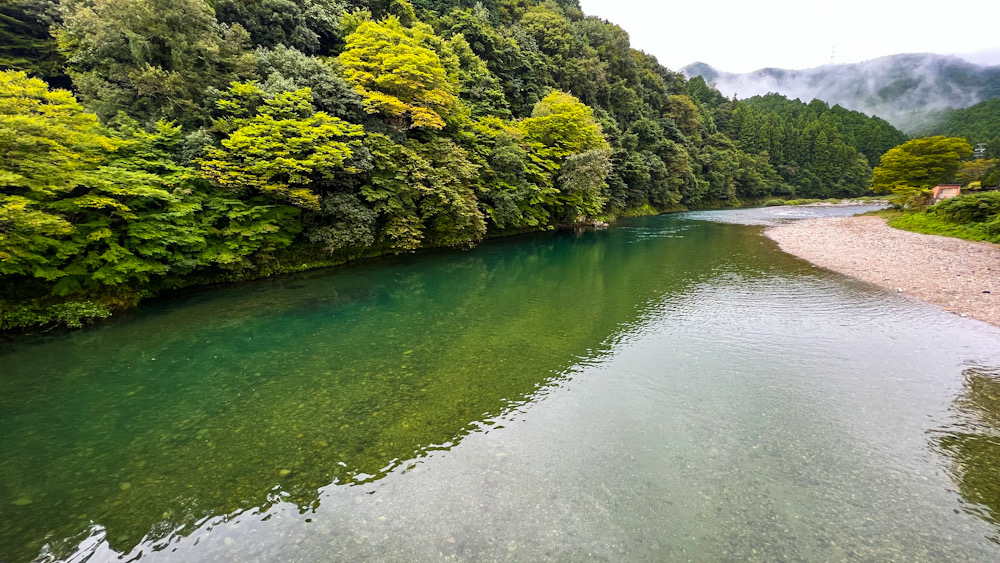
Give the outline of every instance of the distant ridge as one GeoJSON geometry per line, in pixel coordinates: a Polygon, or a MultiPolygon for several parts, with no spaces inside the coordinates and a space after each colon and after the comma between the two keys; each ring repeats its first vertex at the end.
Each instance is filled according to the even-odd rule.
{"type": "Polygon", "coordinates": [[[964,108],[986,100],[1000,97],[1000,66],[979,66],[959,57],[933,54],[899,54],[853,64],[828,65],[802,70],[767,68],[748,73],[727,73],[699,61],[680,69],[689,78],[701,76],[728,97],[746,98],[773,92],[808,102],[815,98],[850,109],[881,117],[908,133],[927,128],[938,111],[947,108],[964,108]]]}

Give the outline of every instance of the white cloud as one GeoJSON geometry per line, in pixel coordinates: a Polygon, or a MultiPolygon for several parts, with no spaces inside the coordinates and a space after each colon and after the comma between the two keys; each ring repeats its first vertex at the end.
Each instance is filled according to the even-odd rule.
{"type": "Polygon", "coordinates": [[[662,64],[674,70],[698,60],[729,72],[749,72],[763,67],[806,68],[832,63],[856,62],[899,53],[986,53],[975,62],[982,64],[1000,64],[1000,35],[988,28],[1000,20],[1000,2],[964,3],[949,5],[936,0],[844,0],[834,3],[812,3],[799,0],[686,2],[654,3],[637,0],[580,0],[584,13],[613,21],[631,34],[633,46],[656,56],[662,64]]]}

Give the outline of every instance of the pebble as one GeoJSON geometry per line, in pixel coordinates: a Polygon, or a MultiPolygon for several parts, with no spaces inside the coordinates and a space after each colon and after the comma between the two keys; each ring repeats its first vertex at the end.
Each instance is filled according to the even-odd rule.
{"type": "Polygon", "coordinates": [[[764,234],[777,242],[782,250],[806,260],[817,266],[851,276],[899,293],[905,293],[948,309],[966,311],[962,315],[1000,326],[1000,301],[994,296],[1000,288],[1000,277],[993,270],[1000,261],[1000,245],[905,231],[889,227],[880,216],[857,216],[842,218],[824,218],[796,221],[769,228],[764,234]]]}

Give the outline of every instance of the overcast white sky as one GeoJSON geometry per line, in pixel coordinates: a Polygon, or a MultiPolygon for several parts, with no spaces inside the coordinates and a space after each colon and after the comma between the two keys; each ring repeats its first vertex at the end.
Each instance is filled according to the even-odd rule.
{"type": "Polygon", "coordinates": [[[633,46],[657,57],[662,64],[675,71],[695,61],[705,62],[720,70],[732,72],[747,72],[766,67],[801,69],[832,63],[852,63],[898,53],[928,52],[944,54],[978,54],[968,58],[979,64],[1000,64],[1000,0],[986,0],[949,3],[938,0],[842,0],[820,3],[807,0],[725,0],[661,2],[634,0],[580,0],[584,12],[616,23],[630,33],[633,46]]]}

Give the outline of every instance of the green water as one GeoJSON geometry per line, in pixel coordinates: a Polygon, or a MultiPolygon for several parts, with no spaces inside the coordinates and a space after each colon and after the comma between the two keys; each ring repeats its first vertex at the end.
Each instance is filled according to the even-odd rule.
{"type": "Polygon", "coordinates": [[[552,233],[491,242],[473,250],[409,256],[295,278],[213,290],[154,304],[119,322],[88,330],[9,343],[0,358],[0,561],[114,559],[263,561],[286,560],[522,560],[809,559],[996,560],[1000,509],[1000,330],[812,267],[777,250],[755,227],[707,222],[718,214],[635,219],[604,232],[552,233]]]}

